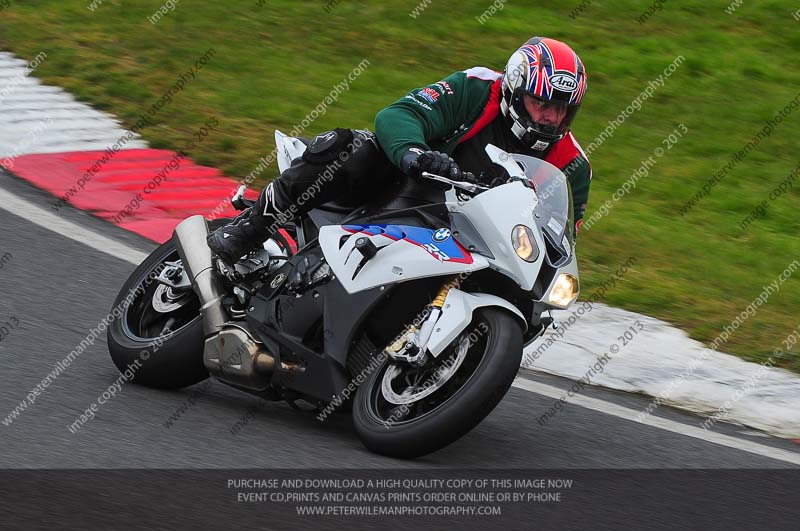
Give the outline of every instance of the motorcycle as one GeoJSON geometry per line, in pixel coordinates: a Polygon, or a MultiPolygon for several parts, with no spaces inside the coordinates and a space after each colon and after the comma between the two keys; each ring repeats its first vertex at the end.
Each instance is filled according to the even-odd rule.
{"type": "MultiPolygon", "coordinates": [[[[314,408],[320,421],[341,409],[350,410],[357,435],[369,450],[388,456],[413,459],[454,443],[483,420],[504,397],[517,375],[524,347],[538,339],[553,322],[549,310],[569,308],[578,297],[579,286],[571,195],[565,175],[556,167],[533,157],[506,153],[491,144],[485,148],[492,161],[506,169],[508,181],[492,188],[474,180],[457,181],[427,173],[405,182],[405,187],[382,205],[351,209],[331,202],[288,224],[273,238],[230,268],[214,258],[205,241],[210,225],[202,216],[191,216],[176,226],[173,238],[157,248],[130,276],[115,302],[123,311],[108,329],[108,347],[114,363],[123,372],[135,362],[134,383],[172,389],[193,385],[211,376],[242,391],[267,399],[314,408]],[[445,192],[424,181],[444,182],[445,192]]],[[[303,140],[276,133],[281,172],[306,148],[303,140]]],[[[241,187],[231,202],[240,210],[251,206],[241,187]]],[[[211,221],[212,230],[227,220],[211,221]]]]}

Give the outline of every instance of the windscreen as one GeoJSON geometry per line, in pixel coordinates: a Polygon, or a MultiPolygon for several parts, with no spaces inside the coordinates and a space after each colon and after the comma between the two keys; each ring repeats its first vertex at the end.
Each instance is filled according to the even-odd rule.
{"type": "Polygon", "coordinates": [[[572,224],[571,194],[566,177],[563,172],[548,162],[529,156],[514,154],[513,158],[522,168],[527,178],[532,182],[539,201],[536,211],[539,215],[536,222],[548,236],[551,243],[560,247],[570,255],[569,248],[572,241],[572,224]]]}

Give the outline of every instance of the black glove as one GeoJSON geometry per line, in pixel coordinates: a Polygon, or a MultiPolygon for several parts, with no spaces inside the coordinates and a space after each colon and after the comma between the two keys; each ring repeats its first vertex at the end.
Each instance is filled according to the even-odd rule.
{"type": "Polygon", "coordinates": [[[427,172],[454,180],[461,180],[462,176],[462,171],[456,162],[446,154],[436,151],[422,151],[416,148],[408,151],[401,161],[401,169],[407,174],[416,177],[420,176],[423,172],[427,172]]]}

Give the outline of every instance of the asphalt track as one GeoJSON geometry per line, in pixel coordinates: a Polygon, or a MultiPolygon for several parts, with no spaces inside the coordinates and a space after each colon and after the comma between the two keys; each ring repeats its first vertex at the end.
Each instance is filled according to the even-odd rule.
{"type": "MultiPolygon", "coordinates": [[[[539,468],[544,469],[653,468],[800,468],[800,445],[732,425],[719,423],[708,437],[689,436],[676,426],[694,433],[704,419],[662,406],[655,415],[668,427],[648,425],[624,418],[618,411],[640,411],[648,402],[647,398],[590,387],[543,427],[535,420],[553,405],[554,398],[522,388],[566,390],[572,381],[524,371],[519,376],[525,380],[513,388],[499,406],[480,426],[452,446],[413,462],[393,460],[369,453],[359,442],[345,413],[322,422],[279,403],[266,404],[215,381],[204,384],[195,403],[167,428],[164,423],[189,399],[193,389],[165,392],[124,384],[116,397],[102,405],[97,416],[74,434],[67,429],[120,375],[109,358],[104,336],[85,352],[9,425],[0,425],[0,468],[539,468]],[[235,434],[230,429],[250,413],[251,420],[235,434]],[[705,439],[717,434],[734,443],[722,444],[705,439]]],[[[12,319],[19,323],[0,343],[0,420],[5,418],[29,393],[107,314],[121,284],[134,267],[129,257],[152,249],[155,244],[69,207],[62,209],[57,216],[122,244],[127,253],[102,251],[29,221],[9,194],[48,209],[50,196],[7,174],[0,174],[0,191],[8,193],[0,205],[0,325],[12,319]]]]}

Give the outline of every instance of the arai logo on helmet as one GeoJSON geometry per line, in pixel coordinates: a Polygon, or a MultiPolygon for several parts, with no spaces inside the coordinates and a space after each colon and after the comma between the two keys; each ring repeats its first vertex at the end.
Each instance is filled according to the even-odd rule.
{"type": "Polygon", "coordinates": [[[578,82],[572,75],[563,73],[556,73],[549,78],[550,84],[556,89],[563,92],[574,92],[578,86],[578,82]]]}

